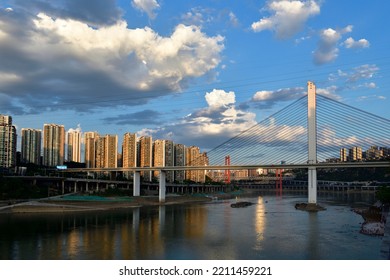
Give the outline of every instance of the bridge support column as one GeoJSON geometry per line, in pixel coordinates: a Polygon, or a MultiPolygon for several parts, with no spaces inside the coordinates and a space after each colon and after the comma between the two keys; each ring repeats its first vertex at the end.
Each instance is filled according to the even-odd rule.
{"type": "Polygon", "coordinates": [[[66,181],[62,180],[62,194],[66,193],[65,192],[65,182],[66,181]]]}
{"type": "Polygon", "coordinates": [[[166,192],[166,172],[164,171],[160,171],[159,178],[159,199],[160,203],[164,203],[165,202],[166,192]]]}
{"type": "Polygon", "coordinates": [[[134,197],[139,196],[140,196],[140,172],[134,172],[133,179],[133,195],[134,197]]]}
{"type": "Polygon", "coordinates": [[[316,204],[317,202],[317,175],[316,168],[314,167],[312,167],[308,169],[308,203],[316,204]]]}
{"type": "Polygon", "coordinates": [[[88,182],[86,182],[86,192],[88,192],[89,191],[88,186],[88,182]]]}
{"type": "Polygon", "coordinates": [[[74,184],[74,193],[78,192],[77,191],[77,181],[75,181],[74,184]]]}

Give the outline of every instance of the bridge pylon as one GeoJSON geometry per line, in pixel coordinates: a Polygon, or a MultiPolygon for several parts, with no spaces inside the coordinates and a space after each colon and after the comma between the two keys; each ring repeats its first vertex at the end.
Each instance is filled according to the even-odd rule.
{"type": "MultiPolygon", "coordinates": [[[[317,164],[317,135],[316,112],[316,87],[314,83],[308,80],[308,142],[308,164],[317,164]]],[[[317,172],[316,167],[308,167],[308,203],[313,204],[317,204],[317,172]]]]}

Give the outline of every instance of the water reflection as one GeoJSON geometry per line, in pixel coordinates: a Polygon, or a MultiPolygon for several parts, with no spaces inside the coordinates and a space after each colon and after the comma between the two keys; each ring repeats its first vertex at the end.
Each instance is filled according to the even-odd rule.
{"type": "Polygon", "coordinates": [[[256,209],[256,213],[254,222],[255,224],[254,226],[256,231],[257,241],[255,247],[256,250],[261,250],[262,248],[262,243],[264,239],[264,234],[266,223],[266,213],[265,202],[263,197],[259,196],[257,200],[256,209]]]}
{"type": "Polygon", "coordinates": [[[358,234],[360,216],[351,212],[348,205],[352,199],[354,203],[363,204],[367,202],[366,198],[346,196],[339,201],[323,195],[323,200],[329,210],[317,213],[310,213],[295,210],[293,206],[302,196],[282,196],[261,196],[249,198],[256,205],[238,209],[229,207],[232,201],[219,201],[207,204],[158,206],[109,211],[59,214],[15,214],[0,216],[0,259],[7,259],[333,259],[358,258],[373,259],[379,258],[379,246],[381,240],[358,234]]]}

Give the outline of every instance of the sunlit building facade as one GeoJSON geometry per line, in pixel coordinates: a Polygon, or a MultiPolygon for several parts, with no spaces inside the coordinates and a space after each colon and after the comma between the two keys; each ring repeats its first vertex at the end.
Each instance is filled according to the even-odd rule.
{"type": "Polygon", "coordinates": [[[85,132],[84,135],[84,159],[86,166],[86,168],[95,168],[96,166],[96,146],[99,135],[97,132],[85,132]]]}
{"type": "MultiPolygon", "coordinates": [[[[137,162],[139,167],[151,167],[153,166],[152,157],[152,137],[150,136],[141,136],[138,141],[137,144],[137,151],[138,155],[137,158],[137,162]]],[[[151,181],[152,179],[152,175],[151,171],[141,171],[140,175],[142,176],[144,181],[151,181]]]]}
{"type": "Polygon", "coordinates": [[[81,136],[82,134],[80,130],[76,129],[77,130],[72,129],[67,132],[67,159],[68,161],[77,162],[81,162],[81,136]]]}
{"type": "Polygon", "coordinates": [[[115,168],[117,167],[118,159],[117,149],[118,143],[118,136],[116,135],[110,135],[108,134],[106,135],[98,138],[96,142],[96,167],[99,168],[115,168]]]}

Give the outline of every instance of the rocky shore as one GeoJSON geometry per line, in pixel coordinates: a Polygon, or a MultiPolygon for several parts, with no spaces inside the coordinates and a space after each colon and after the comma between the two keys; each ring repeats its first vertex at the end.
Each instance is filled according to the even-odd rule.
{"type": "Polygon", "coordinates": [[[373,205],[367,208],[357,208],[351,209],[356,213],[362,216],[365,221],[362,223],[360,233],[368,235],[374,235],[383,236],[385,232],[385,226],[387,213],[384,213],[382,203],[378,202],[373,205]]]}

